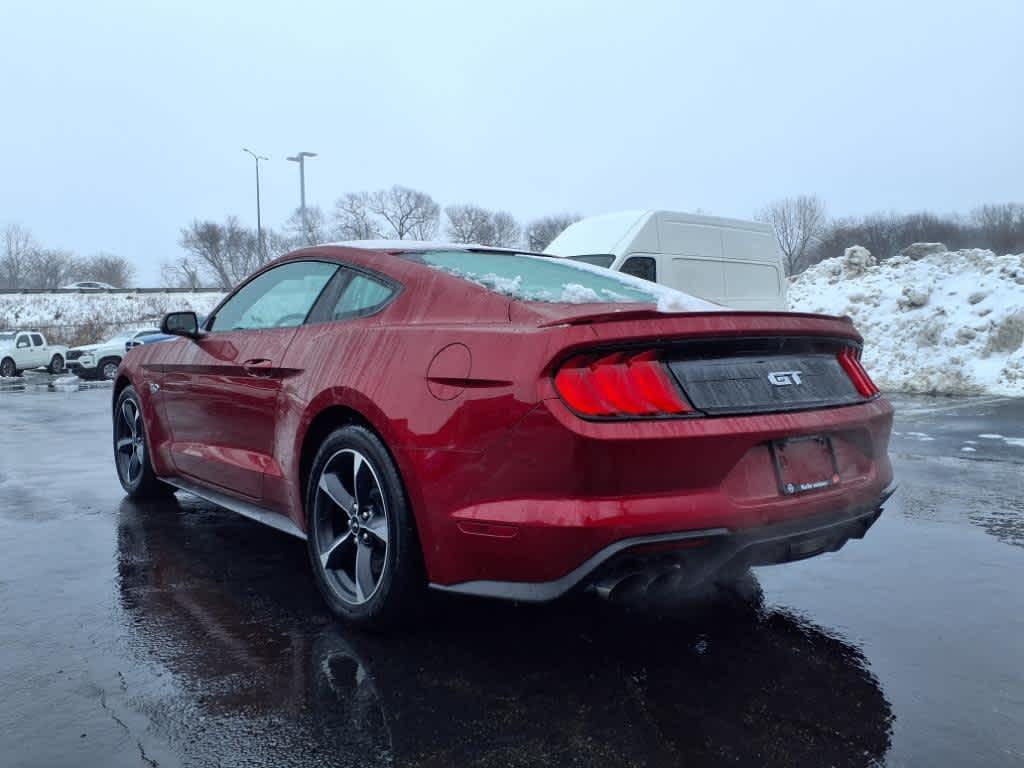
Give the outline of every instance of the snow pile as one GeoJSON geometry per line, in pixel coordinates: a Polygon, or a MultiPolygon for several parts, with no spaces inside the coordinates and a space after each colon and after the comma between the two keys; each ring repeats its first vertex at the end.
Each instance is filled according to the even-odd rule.
{"type": "Polygon", "coordinates": [[[201,314],[208,314],[225,295],[218,292],[176,292],[172,293],[57,293],[22,294],[0,294],[0,326],[20,327],[70,326],[92,322],[99,318],[109,324],[127,324],[159,319],[166,312],[174,310],[193,310],[201,314]]]}
{"type": "Polygon", "coordinates": [[[928,247],[876,264],[864,258],[865,248],[848,248],[844,256],[823,261],[795,278],[788,292],[791,310],[850,316],[865,339],[864,364],[875,380],[885,390],[924,393],[959,394],[993,394],[1024,396],[1024,254],[998,256],[988,250],[970,249],[951,252],[928,247]]]}

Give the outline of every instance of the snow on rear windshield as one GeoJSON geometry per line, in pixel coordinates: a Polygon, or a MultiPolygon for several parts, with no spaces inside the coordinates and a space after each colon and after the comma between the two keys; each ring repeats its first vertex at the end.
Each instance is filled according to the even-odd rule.
{"type": "Polygon", "coordinates": [[[588,264],[559,258],[500,252],[433,251],[411,254],[407,257],[517,300],[552,303],[634,303],[655,304],[661,312],[703,312],[721,310],[719,306],[678,291],[628,275],[588,264]]]}

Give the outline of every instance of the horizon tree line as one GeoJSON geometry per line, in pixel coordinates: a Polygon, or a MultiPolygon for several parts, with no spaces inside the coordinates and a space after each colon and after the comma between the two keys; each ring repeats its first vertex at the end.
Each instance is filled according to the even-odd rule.
{"type": "MultiPolygon", "coordinates": [[[[563,229],[581,218],[577,213],[562,213],[539,217],[523,225],[509,212],[467,203],[440,206],[428,193],[398,185],[386,189],[349,193],[338,198],[329,214],[317,205],[296,212],[278,229],[264,229],[261,243],[256,230],[243,224],[237,216],[228,216],[221,222],[197,219],[181,229],[178,242],[182,255],[161,265],[161,280],[166,287],[230,289],[270,259],[299,247],[325,242],[372,239],[437,239],[441,231],[448,241],[542,251],[563,229]]],[[[1024,253],[1024,203],[983,204],[966,215],[952,214],[879,212],[857,217],[829,218],[826,205],[817,195],[800,195],[776,200],[754,213],[754,218],[772,225],[789,275],[795,275],[821,260],[841,255],[847,246],[862,245],[883,261],[913,242],[941,242],[951,249],[987,248],[998,253],[1024,253]]],[[[0,289],[52,289],[71,282],[93,280],[127,288],[137,272],[130,259],[103,251],[84,258],[69,250],[43,247],[26,227],[12,223],[0,232],[0,289]]]]}

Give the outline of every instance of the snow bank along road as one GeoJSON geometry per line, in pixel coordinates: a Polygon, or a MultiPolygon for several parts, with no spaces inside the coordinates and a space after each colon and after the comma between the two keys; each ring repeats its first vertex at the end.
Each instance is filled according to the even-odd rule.
{"type": "Polygon", "coordinates": [[[165,312],[173,310],[193,310],[203,315],[212,310],[225,294],[218,292],[174,292],[162,293],[119,292],[98,292],[0,293],[0,327],[40,327],[73,326],[99,320],[110,325],[136,324],[160,319],[165,312]]]}
{"type": "Polygon", "coordinates": [[[170,503],[141,505],[125,500],[110,463],[109,389],[48,388],[45,377],[29,376],[0,395],[0,596],[1,761],[5,766],[270,765],[787,765],[1010,765],[1024,759],[1024,446],[1024,401],[988,397],[965,399],[897,398],[898,422],[892,448],[900,489],[867,537],[832,555],[757,572],[762,594],[731,605],[699,606],[659,619],[584,599],[541,609],[434,597],[429,621],[415,630],[380,637],[349,632],[330,618],[309,580],[302,543],[183,494],[170,503]]]}

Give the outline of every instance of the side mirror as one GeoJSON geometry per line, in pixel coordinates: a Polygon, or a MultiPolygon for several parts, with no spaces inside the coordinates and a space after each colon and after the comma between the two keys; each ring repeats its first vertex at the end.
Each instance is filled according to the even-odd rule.
{"type": "Polygon", "coordinates": [[[196,313],[192,311],[168,312],[162,319],[160,327],[161,332],[171,335],[187,337],[194,340],[200,337],[199,325],[196,313]]]}

